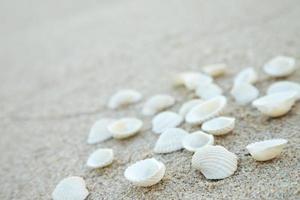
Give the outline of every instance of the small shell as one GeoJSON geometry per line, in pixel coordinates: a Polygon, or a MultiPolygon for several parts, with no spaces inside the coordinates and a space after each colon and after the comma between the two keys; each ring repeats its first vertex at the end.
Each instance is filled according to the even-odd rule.
{"type": "Polygon", "coordinates": [[[183,117],[185,117],[188,112],[195,106],[199,104],[204,102],[203,100],[199,99],[195,99],[188,101],[184,103],[181,107],[179,111],[179,114],[183,117]]]}
{"type": "Polygon", "coordinates": [[[155,145],[154,152],[157,153],[168,153],[179,150],[183,148],[182,143],[183,138],[187,135],[188,135],[188,133],[182,129],[176,128],[172,128],[168,129],[161,134],[155,145]]]}
{"type": "Polygon", "coordinates": [[[198,85],[211,83],[214,80],[209,76],[199,72],[185,72],[180,74],[179,74],[176,79],[175,82],[176,85],[184,85],[187,89],[191,90],[195,90],[198,86],[198,85]]]}
{"type": "Polygon", "coordinates": [[[296,82],[288,81],[278,81],[269,86],[268,91],[267,89],[267,94],[277,93],[279,92],[296,91],[298,93],[297,98],[297,100],[300,100],[300,84],[296,82]]]}
{"type": "Polygon", "coordinates": [[[128,89],[124,90],[121,90],[115,93],[110,99],[108,103],[108,107],[112,109],[114,109],[131,104],[139,102],[142,98],[142,94],[138,92],[139,91],[128,89]]]}
{"type": "Polygon", "coordinates": [[[134,118],[123,118],[121,119],[116,121],[112,123],[108,126],[108,130],[111,132],[114,138],[121,139],[130,137],[134,135],[140,131],[142,127],[143,123],[141,120],[134,118]]]}
{"type": "Polygon", "coordinates": [[[234,80],[234,85],[235,85],[242,83],[246,83],[253,84],[258,81],[258,76],[256,72],[253,67],[249,67],[243,70],[239,73],[236,76],[234,80]]]}
{"type": "Polygon", "coordinates": [[[221,88],[217,85],[213,83],[208,83],[210,84],[200,85],[198,86],[196,91],[196,95],[201,98],[205,100],[210,99],[217,96],[221,95],[223,93],[222,88],[221,88]]]}
{"type": "Polygon", "coordinates": [[[211,135],[205,133],[201,131],[197,131],[191,134],[186,135],[183,139],[182,144],[185,149],[189,151],[195,152],[198,149],[203,147],[207,145],[213,145],[214,143],[214,137],[211,135]]]}
{"type": "Polygon", "coordinates": [[[237,103],[241,105],[245,105],[251,102],[257,98],[259,94],[259,92],[257,88],[252,85],[248,83],[238,83],[240,84],[235,84],[231,91],[231,94],[234,98],[237,103]]]}
{"type": "Polygon", "coordinates": [[[68,177],[60,181],[54,190],[52,194],[52,199],[55,200],[85,200],[89,193],[87,189],[86,188],[86,184],[84,180],[80,177],[74,176],[70,176],[72,177],[68,177]]]}
{"type": "Polygon", "coordinates": [[[274,158],[278,156],[282,151],[284,147],[287,143],[287,140],[283,139],[270,139],[272,140],[267,140],[250,144],[246,147],[254,159],[258,161],[266,161],[274,158]]]}
{"type": "Polygon", "coordinates": [[[223,75],[227,70],[227,65],[222,63],[220,63],[218,64],[208,65],[203,67],[202,69],[204,73],[213,77],[217,77],[223,75]]]}
{"type": "Polygon", "coordinates": [[[165,165],[161,162],[153,158],[149,159],[147,159],[139,161],[132,165],[127,168],[124,173],[125,178],[131,182],[135,185],[138,186],[146,187],[151,186],[158,183],[163,177],[165,173],[165,165]]]}
{"type": "Polygon", "coordinates": [[[202,127],[201,127],[203,131],[207,132],[213,135],[224,135],[230,132],[234,129],[235,123],[235,118],[227,117],[219,117],[212,119],[203,123],[202,127]]]}
{"type": "Polygon", "coordinates": [[[112,133],[108,131],[107,127],[108,127],[109,123],[110,124],[114,121],[115,121],[114,119],[104,118],[95,122],[90,131],[87,141],[88,144],[95,144],[109,139],[112,138],[112,133]]]}
{"type": "Polygon", "coordinates": [[[185,119],[187,123],[195,125],[200,124],[221,114],[221,113],[224,109],[226,106],[227,102],[226,97],[222,96],[218,96],[218,97],[213,98],[206,101],[205,102],[194,107],[188,112],[185,119]]]}
{"type": "Polygon", "coordinates": [[[202,174],[208,179],[223,179],[233,175],[237,168],[237,156],[233,153],[221,146],[214,146],[208,145],[198,149],[195,153],[192,158],[192,167],[201,171],[202,174]]]}
{"type": "Polygon", "coordinates": [[[112,149],[99,149],[95,151],[89,156],[89,157],[86,164],[89,167],[94,169],[95,168],[101,168],[110,165],[113,161],[114,154],[112,149]]]}
{"type": "Polygon", "coordinates": [[[289,91],[291,92],[283,92],[271,94],[262,97],[252,102],[252,105],[255,107],[264,114],[269,116],[272,117],[278,117],[284,115],[290,111],[295,102],[297,96],[297,92],[293,91],[289,91]]]}
{"type": "Polygon", "coordinates": [[[175,104],[175,100],[172,96],[168,95],[156,95],[148,99],[143,108],[142,113],[143,115],[150,116],[155,114],[175,104]]]}
{"type": "Polygon", "coordinates": [[[291,74],[295,71],[296,67],[295,66],[295,59],[290,57],[284,56],[278,56],[272,59],[263,66],[264,72],[273,77],[283,77],[287,76],[291,74]]]}
{"type": "Polygon", "coordinates": [[[169,128],[173,128],[176,127],[182,123],[183,119],[184,118],[176,113],[167,111],[165,112],[160,113],[153,118],[152,123],[152,131],[155,133],[159,134],[169,128]]]}

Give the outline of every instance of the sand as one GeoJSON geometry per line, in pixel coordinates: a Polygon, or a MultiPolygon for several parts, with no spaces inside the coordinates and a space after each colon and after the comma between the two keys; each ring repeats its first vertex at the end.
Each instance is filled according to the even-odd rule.
{"type": "MultiPolygon", "coordinates": [[[[184,150],[164,155],[156,155],[151,151],[158,137],[150,132],[150,117],[143,117],[140,113],[143,102],[127,109],[112,111],[105,107],[107,100],[117,89],[134,88],[141,91],[146,98],[159,93],[171,94],[177,99],[177,103],[171,110],[176,111],[183,102],[194,96],[183,89],[174,89],[171,85],[172,74],[186,70],[199,70],[202,65],[225,61],[230,66],[229,73],[215,81],[224,89],[227,96],[235,74],[246,66],[254,66],[259,73],[260,80],[257,84],[261,94],[265,93],[267,86],[276,80],[268,78],[261,70],[262,64],[275,55],[284,54],[298,58],[299,63],[300,47],[300,5],[298,0],[231,0],[223,1],[211,0],[171,1],[152,0],[76,1],[0,1],[0,132],[0,200],[23,199],[50,199],[52,191],[60,180],[71,175],[83,176],[91,193],[88,199],[283,199],[299,199],[300,193],[300,155],[299,150],[300,136],[300,103],[296,105],[288,115],[275,119],[269,119],[250,106],[237,106],[229,96],[229,105],[224,113],[228,116],[234,116],[237,120],[235,131],[224,137],[216,137],[216,142],[238,155],[239,159],[238,169],[234,175],[226,179],[218,181],[209,181],[199,172],[192,169],[190,163],[192,154],[184,150]],[[89,130],[94,121],[102,117],[121,117],[123,116],[135,116],[144,120],[145,124],[144,130],[137,136],[127,140],[118,141],[112,140],[96,145],[87,145],[86,141],[89,130]],[[167,168],[165,176],[159,184],[149,188],[134,187],[124,178],[123,173],[127,166],[141,159],[148,158],[153,156],[164,162],[167,168]],[[255,162],[244,147],[252,142],[271,138],[287,138],[289,143],[280,157],[268,162],[255,162]],[[109,147],[114,149],[116,158],[112,166],[98,170],[88,170],[85,166],[86,159],[91,152],[100,147],[109,147]]],[[[288,80],[300,81],[300,69],[288,78],[288,80]]],[[[187,126],[183,126],[190,131],[198,129],[187,126]]]]}

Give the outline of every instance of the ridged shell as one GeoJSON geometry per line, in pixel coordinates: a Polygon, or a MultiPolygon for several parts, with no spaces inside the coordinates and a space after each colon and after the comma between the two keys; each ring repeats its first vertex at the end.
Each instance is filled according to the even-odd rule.
{"type": "Polygon", "coordinates": [[[295,59],[290,57],[284,56],[277,56],[266,63],[263,67],[264,70],[267,75],[274,77],[283,77],[287,76],[291,74],[295,71],[296,67],[295,66],[295,59]]]}
{"type": "Polygon", "coordinates": [[[221,113],[224,109],[226,107],[227,101],[225,97],[223,96],[220,96],[213,98],[206,101],[205,102],[194,107],[188,112],[185,119],[187,123],[192,124],[194,125],[203,123],[203,122],[213,118],[221,114],[221,113]]]}
{"type": "Polygon", "coordinates": [[[207,145],[202,148],[198,149],[195,153],[192,158],[192,167],[201,171],[202,174],[208,179],[223,179],[233,175],[237,168],[237,156],[233,153],[221,146],[215,146],[207,145]]]}
{"type": "Polygon", "coordinates": [[[112,149],[99,149],[95,151],[89,156],[89,157],[86,164],[89,167],[94,169],[95,168],[101,168],[110,165],[113,161],[114,154],[112,149]]]}
{"type": "Polygon", "coordinates": [[[112,109],[115,109],[123,106],[127,106],[127,105],[139,102],[142,98],[142,95],[138,91],[129,89],[125,89],[127,90],[121,90],[115,93],[110,99],[108,103],[108,107],[112,109]]]}
{"type": "Polygon", "coordinates": [[[153,119],[152,122],[152,131],[157,134],[159,134],[169,128],[174,128],[180,125],[183,121],[183,117],[173,112],[168,111],[157,114],[153,119]]]}
{"type": "Polygon", "coordinates": [[[248,67],[237,74],[234,80],[234,85],[242,83],[246,83],[253,84],[258,81],[258,76],[256,72],[253,67],[248,67]]]}
{"type": "Polygon", "coordinates": [[[215,64],[204,66],[202,69],[202,71],[208,75],[209,75],[213,77],[217,77],[222,75],[226,73],[227,69],[227,65],[223,63],[218,63],[220,64],[215,64]]]}
{"type": "Polygon", "coordinates": [[[211,134],[216,135],[224,135],[230,132],[234,129],[235,123],[235,118],[227,117],[219,117],[212,119],[202,124],[202,130],[211,134]]]}
{"type": "Polygon", "coordinates": [[[259,92],[257,88],[252,85],[248,83],[240,83],[234,85],[231,91],[231,94],[234,98],[237,103],[241,105],[245,105],[251,102],[257,98],[259,94],[259,92]]]}
{"type": "Polygon", "coordinates": [[[266,161],[274,158],[278,156],[282,151],[284,147],[287,143],[287,140],[283,139],[270,139],[272,140],[267,140],[250,144],[246,147],[253,158],[258,161],[266,161]]]}
{"type": "Polygon", "coordinates": [[[297,98],[297,100],[300,100],[300,83],[289,81],[278,81],[269,86],[268,91],[267,89],[267,94],[269,94],[281,92],[296,91],[298,93],[297,98]]]}
{"type": "Polygon", "coordinates": [[[183,139],[182,144],[185,149],[189,151],[195,152],[198,149],[203,147],[207,145],[213,145],[214,143],[214,137],[211,135],[205,133],[201,131],[196,131],[196,132],[186,135],[183,139]]]}
{"type": "Polygon", "coordinates": [[[95,144],[109,139],[112,138],[112,133],[107,129],[108,125],[115,121],[116,120],[108,118],[104,118],[95,122],[90,131],[87,141],[88,144],[95,144]]]}
{"type": "Polygon", "coordinates": [[[151,186],[158,183],[163,177],[165,173],[165,165],[161,162],[153,158],[149,159],[147,159],[139,161],[132,165],[127,168],[124,173],[125,178],[137,186],[146,187],[151,186]]]}
{"type": "Polygon", "coordinates": [[[196,95],[201,98],[205,100],[213,98],[222,94],[223,93],[222,88],[221,88],[217,85],[213,83],[208,83],[210,84],[200,85],[198,86],[196,90],[196,95]]]}
{"type": "Polygon", "coordinates": [[[150,116],[155,114],[175,104],[175,100],[172,96],[168,95],[156,95],[148,99],[144,105],[142,112],[143,115],[150,116]]]}
{"type": "Polygon", "coordinates": [[[112,123],[108,126],[108,130],[112,133],[113,137],[118,139],[122,139],[130,137],[134,135],[140,131],[142,127],[143,123],[141,120],[134,118],[124,118],[117,120],[112,123]]]}
{"type": "Polygon", "coordinates": [[[198,85],[211,83],[213,80],[211,77],[207,75],[200,72],[183,72],[185,73],[181,73],[176,77],[175,82],[176,85],[184,85],[187,89],[191,90],[195,90],[198,86],[198,85]]]}
{"type": "Polygon", "coordinates": [[[163,132],[158,139],[155,145],[154,150],[155,153],[168,153],[179,150],[183,148],[182,143],[183,138],[187,135],[188,135],[188,133],[182,129],[176,128],[170,128],[163,132]]]}
{"type": "Polygon", "coordinates": [[[185,102],[181,107],[179,111],[179,114],[183,117],[185,117],[188,112],[195,106],[199,104],[204,102],[204,100],[198,99],[192,99],[192,100],[185,102]]]}

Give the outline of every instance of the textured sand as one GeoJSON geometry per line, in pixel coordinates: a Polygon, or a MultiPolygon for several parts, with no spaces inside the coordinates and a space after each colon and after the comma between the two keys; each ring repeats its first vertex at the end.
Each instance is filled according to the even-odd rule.
{"type": "MultiPolygon", "coordinates": [[[[178,102],[171,110],[177,111],[182,102],[193,97],[183,89],[176,90],[171,87],[171,77],[174,73],[189,69],[197,70],[201,65],[224,61],[231,67],[227,75],[216,80],[228,94],[232,78],[238,71],[247,66],[255,66],[259,72],[260,81],[257,85],[262,95],[270,83],[276,81],[266,77],[261,70],[261,65],[271,57],[280,54],[285,54],[296,57],[300,64],[300,0],[243,0],[210,1],[200,0],[183,1],[177,0],[163,1],[159,0],[95,1],[43,1],[5,1],[0,2],[0,145],[0,200],[23,199],[50,199],[53,189],[60,180],[71,175],[78,175],[84,177],[90,191],[89,199],[300,199],[300,155],[299,151],[300,133],[300,106],[299,102],[287,116],[276,119],[268,119],[250,106],[242,107],[235,105],[230,97],[230,103],[224,114],[237,117],[236,130],[228,136],[216,138],[216,143],[223,145],[239,156],[239,166],[235,174],[229,178],[218,181],[208,181],[198,172],[192,169],[190,163],[192,154],[184,150],[164,155],[153,155],[152,149],[157,138],[149,129],[151,118],[140,116],[141,104],[117,111],[110,111],[105,106],[108,97],[118,89],[125,88],[135,88],[141,91],[146,98],[158,93],[167,93],[175,96],[178,102]],[[87,146],[86,141],[89,130],[94,121],[102,117],[120,117],[122,116],[137,116],[145,121],[144,131],[135,137],[122,141],[111,140],[102,144],[87,146]],[[165,178],[158,184],[149,188],[137,188],[128,183],[122,175],[126,167],[138,160],[154,156],[164,162],[167,168],[165,178]],[[280,137],[288,139],[290,143],[279,158],[265,163],[255,162],[247,153],[245,146],[252,141],[280,137]],[[112,166],[99,170],[90,171],[84,166],[88,155],[99,147],[111,147],[115,150],[116,159],[112,166]]],[[[300,81],[300,69],[287,80],[300,81]]],[[[188,131],[198,129],[185,126],[188,131]]]]}

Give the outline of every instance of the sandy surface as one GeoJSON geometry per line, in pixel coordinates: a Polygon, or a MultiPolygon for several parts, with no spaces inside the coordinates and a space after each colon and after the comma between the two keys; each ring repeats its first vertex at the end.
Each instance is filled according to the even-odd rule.
{"type": "MultiPolygon", "coordinates": [[[[134,88],[141,91],[146,98],[158,93],[167,93],[175,96],[178,102],[171,110],[177,111],[180,104],[193,96],[183,89],[176,90],[171,87],[171,77],[174,73],[189,69],[197,70],[201,65],[225,61],[230,67],[228,74],[216,80],[228,94],[232,78],[238,71],[247,66],[254,66],[259,71],[260,81],[257,85],[262,95],[270,83],[275,81],[266,77],[261,70],[261,65],[271,57],[280,54],[286,54],[300,59],[300,0],[248,0],[206,1],[202,0],[180,1],[143,0],[85,1],[84,5],[79,1],[33,1],[7,1],[0,2],[0,145],[0,200],[23,199],[50,199],[53,189],[60,180],[71,175],[78,175],[84,177],[90,191],[89,199],[299,199],[300,191],[300,154],[299,149],[300,135],[300,106],[299,102],[287,116],[276,119],[268,119],[250,106],[242,107],[234,104],[231,97],[225,114],[237,117],[236,130],[226,137],[216,137],[216,143],[223,145],[239,156],[239,164],[237,172],[229,178],[218,181],[208,181],[198,172],[192,169],[190,163],[192,154],[184,150],[164,155],[154,155],[152,149],[158,137],[149,131],[151,118],[141,116],[140,111],[143,103],[128,108],[110,112],[105,106],[108,97],[118,89],[125,88],[134,88]],[[122,141],[111,140],[97,145],[87,145],[86,141],[89,130],[94,121],[102,117],[120,117],[122,116],[137,116],[145,121],[144,131],[135,137],[122,141]],[[124,179],[123,173],[127,166],[138,160],[154,156],[164,162],[167,168],[166,175],[160,183],[150,188],[136,188],[124,179]],[[288,139],[289,143],[280,158],[264,163],[255,162],[247,153],[245,146],[252,141],[280,137],[288,139]],[[99,147],[110,147],[114,149],[116,158],[112,166],[99,170],[90,171],[84,166],[88,155],[99,147]]],[[[300,69],[287,80],[300,81],[300,69]]],[[[184,126],[189,131],[198,129],[184,126]]]]}

